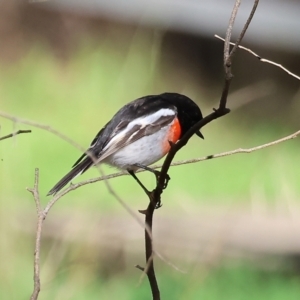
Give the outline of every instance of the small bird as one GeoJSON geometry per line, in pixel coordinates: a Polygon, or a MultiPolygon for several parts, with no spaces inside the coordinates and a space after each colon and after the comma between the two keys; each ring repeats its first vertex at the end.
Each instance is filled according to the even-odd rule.
{"type": "MultiPolygon", "coordinates": [[[[176,143],[192,126],[202,119],[202,114],[199,107],[189,98],[183,95],[175,93],[164,93],[159,95],[151,95],[139,98],[123,106],[103,128],[99,132],[94,139],[86,152],[74,164],[71,171],[64,176],[49,192],[47,195],[54,195],[58,192],[77,176],[83,173],[92,166],[103,163],[128,171],[147,193],[147,190],[137,177],[134,172],[141,168],[150,171],[155,174],[158,181],[160,172],[147,167],[157,161],[167,154],[171,148],[172,143],[176,143]]],[[[195,132],[199,137],[204,138],[200,131],[195,132]]]]}

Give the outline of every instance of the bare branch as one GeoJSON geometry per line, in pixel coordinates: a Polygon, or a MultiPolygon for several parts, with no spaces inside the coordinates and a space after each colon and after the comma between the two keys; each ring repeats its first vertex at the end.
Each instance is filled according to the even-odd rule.
{"type": "Polygon", "coordinates": [[[221,97],[219,107],[220,110],[224,110],[226,107],[227,100],[229,89],[231,82],[233,76],[231,72],[231,67],[233,58],[238,46],[241,42],[247,30],[256,10],[259,0],[255,0],[252,9],[248,18],[233,48],[230,53],[230,42],[233,26],[240,4],[240,0],[237,0],[233,9],[225,37],[224,46],[224,59],[223,63],[225,75],[225,79],[224,86],[221,97]]]}
{"type": "Polygon", "coordinates": [[[223,64],[225,76],[225,80],[223,90],[221,96],[219,105],[219,109],[220,109],[224,110],[226,107],[228,94],[231,81],[233,76],[231,72],[232,56],[230,56],[230,41],[234,23],[240,4],[240,0],[236,0],[229,22],[229,24],[226,32],[225,39],[223,55],[223,64]]]}
{"type": "Polygon", "coordinates": [[[27,133],[31,133],[31,130],[19,130],[15,132],[8,135],[4,136],[0,138],[0,141],[5,139],[13,137],[19,134],[27,133]]]}
{"type": "MultiPolygon", "coordinates": [[[[240,44],[251,22],[254,15],[259,2],[259,0],[255,0],[252,9],[248,18],[246,22],[240,35],[235,43],[231,43],[229,44],[234,44],[234,46],[231,51],[230,53],[230,57],[232,60],[232,58],[240,44]]],[[[226,41],[227,43],[227,40],[226,41]]]]}
{"type": "MultiPolygon", "coordinates": [[[[288,69],[284,67],[280,64],[274,62],[270,60],[263,58],[259,55],[250,49],[240,45],[239,44],[238,48],[242,49],[248,52],[253,55],[262,62],[270,64],[275,66],[281,69],[285,72],[298,80],[300,80],[300,76],[297,75],[288,70],[288,69]]],[[[217,38],[223,41],[225,41],[223,38],[217,35],[213,35],[217,38]]],[[[231,45],[235,45],[235,43],[230,43],[231,45]]]]}
{"type": "Polygon", "coordinates": [[[177,271],[183,273],[183,274],[187,274],[187,271],[182,270],[168,260],[164,257],[163,258],[162,254],[154,250],[153,249],[154,254],[158,257],[164,262],[171,267],[177,271]]]}
{"type": "Polygon", "coordinates": [[[38,187],[39,183],[39,169],[35,168],[35,180],[34,187],[33,189],[27,188],[28,191],[32,193],[35,201],[38,219],[37,220],[36,239],[35,243],[34,260],[34,289],[30,298],[32,300],[37,300],[40,290],[40,258],[41,240],[42,228],[44,219],[44,215],[41,206],[38,187]]]}
{"type": "Polygon", "coordinates": [[[74,146],[74,147],[78,149],[82,152],[85,153],[86,151],[86,149],[81,146],[73,140],[69,138],[69,137],[54,129],[51,126],[38,123],[33,121],[20,118],[14,116],[2,111],[0,111],[0,116],[6,119],[8,119],[16,123],[20,123],[32,126],[49,132],[57,136],[63,140],[74,146]]]}
{"type": "MultiPolygon", "coordinates": [[[[152,235],[148,227],[144,225],[144,224],[140,219],[121,198],[114,190],[108,180],[106,179],[104,182],[108,190],[117,200],[126,211],[136,220],[139,225],[147,231],[151,238],[152,240],[152,235]]],[[[103,170],[102,170],[100,165],[98,165],[97,168],[103,179],[105,176],[103,170]]]]}
{"type": "Polygon", "coordinates": [[[145,268],[141,267],[140,265],[136,265],[135,267],[140,270],[144,272],[145,268]]]}
{"type": "MultiPolygon", "coordinates": [[[[150,257],[152,258],[148,260],[145,268],[138,266],[140,265],[135,266],[142,271],[143,271],[142,274],[139,279],[138,286],[140,286],[142,282],[145,277],[145,275],[147,275],[149,279],[148,273],[149,272],[149,268],[153,262],[153,256],[150,257]]],[[[155,300],[154,295],[156,294],[155,298],[156,297],[159,296],[160,293],[158,288],[157,281],[156,283],[157,287],[153,286],[153,281],[152,277],[150,281],[150,278],[149,281],[152,292],[154,294],[153,297],[155,300]]],[[[155,280],[156,282],[156,278],[154,278],[155,280]]]]}
{"type": "Polygon", "coordinates": [[[222,157],[236,154],[245,153],[249,153],[264,149],[265,148],[280,144],[280,143],[288,141],[297,138],[300,134],[300,130],[292,134],[282,138],[265,144],[250,148],[240,148],[233,150],[203,157],[188,160],[184,160],[173,163],[172,162],[172,166],[181,166],[179,165],[194,163],[203,161],[222,157]]]}
{"type": "Polygon", "coordinates": [[[224,45],[224,53],[223,60],[225,68],[225,73],[227,73],[226,70],[226,63],[228,63],[229,56],[230,50],[230,43],[233,27],[241,1],[239,0],[237,0],[235,3],[229,22],[226,33],[225,38],[226,41],[224,45]]]}

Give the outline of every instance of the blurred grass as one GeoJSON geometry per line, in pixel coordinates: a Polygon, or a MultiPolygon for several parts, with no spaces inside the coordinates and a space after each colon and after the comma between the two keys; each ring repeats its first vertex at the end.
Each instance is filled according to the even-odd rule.
{"type": "MultiPolygon", "coordinates": [[[[155,53],[159,52],[159,42],[150,48],[149,42],[138,37],[125,54],[105,41],[99,46],[87,44],[68,61],[58,62],[46,49],[37,46],[25,57],[14,65],[0,67],[0,96],[1,110],[16,116],[49,125],[67,135],[86,148],[94,136],[122,105],[143,95],[171,91],[184,93],[192,97],[203,108],[205,114],[210,111],[196,86],[184,81],[180,89],[166,84],[164,78],[160,78],[160,70],[155,53]]],[[[0,252],[1,256],[0,299],[22,299],[31,292],[32,284],[32,257],[34,240],[23,235],[14,228],[16,212],[35,210],[32,197],[24,188],[33,186],[35,166],[40,168],[40,191],[43,205],[50,199],[45,197],[49,189],[65,174],[80,155],[80,151],[50,133],[32,127],[32,133],[22,135],[0,142],[0,195],[1,239],[0,252]]],[[[262,189],[265,201],[272,203],[283,193],[282,184],[287,184],[291,192],[299,196],[299,169],[294,163],[298,161],[299,141],[292,141],[251,154],[237,155],[170,169],[171,180],[168,190],[164,192],[163,209],[179,210],[185,206],[212,203],[216,204],[249,202],[256,184],[262,189]]],[[[163,299],[254,299],[298,299],[299,291],[298,278],[290,278],[278,273],[265,274],[264,280],[259,272],[248,267],[241,266],[233,269],[222,269],[211,272],[205,280],[199,279],[197,274],[181,275],[169,269],[162,269],[158,276],[160,281],[163,299]]],[[[52,275],[54,279],[49,283],[43,283],[43,271],[48,275],[50,266],[43,264],[41,299],[149,299],[148,283],[144,281],[141,287],[136,287],[139,272],[120,274],[106,279],[94,269],[83,264],[74,272],[66,265],[66,272],[52,275]]],[[[290,129],[266,122],[254,122],[251,126],[241,125],[238,112],[233,113],[210,124],[201,130],[205,136],[204,141],[194,137],[186,147],[178,154],[177,159],[185,159],[204,156],[241,147],[252,147],[281,137],[290,133],[290,129]]],[[[72,207],[80,207],[83,211],[94,210],[111,212],[123,209],[109,194],[102,182],[83,187],[67,195],[54,207],[52,214],[61,207],[67,207],[72,215],[72,207]]],[[[145,205],[146,198],[132,179],[127,176],[111,180],[111,184],[130,207],[145,205]]],[[[0,136],[10,133],[17,129],[26,129],[30,127],[2,119],[0,136]]],[[[154,186],[152,174],[140,174],[141,178],[147,186],[154,186]]],[[[90,170],[77,181],[98,176],[97,170],[90,170]]],[[[29,218],[31,224],[34,233],[35,219],[29,218]]],[[[105,173],[115,170],[105,167],[105,173]]]]}

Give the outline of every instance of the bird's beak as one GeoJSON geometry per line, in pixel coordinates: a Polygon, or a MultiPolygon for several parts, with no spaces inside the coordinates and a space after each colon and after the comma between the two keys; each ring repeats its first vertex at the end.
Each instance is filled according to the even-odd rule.
{"type": "Polygon", "coordinates": [[[197,131],[195,134],[201,138],[204,139],[204,137],[200,131],[197,131]]]}

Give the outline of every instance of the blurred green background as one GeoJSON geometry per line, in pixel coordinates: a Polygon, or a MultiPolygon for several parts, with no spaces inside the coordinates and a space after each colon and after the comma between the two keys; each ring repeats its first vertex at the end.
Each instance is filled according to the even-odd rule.
{"type": "MultiPolygon", "coordinates": [[[[41,8],[3,4],[1,15],[4,20],[0,37],[4,42],[0,52],[0,110],[16,117],[48,125],[66,135],[84,147],[88,146],[94,136],[122,105],[141,96],[171,91],[185,94],[198,103],[206,116],[217,103],[222,89],[222,45],[214,40],[181,33],[119,23],[107,20],[50,12],[41,8]]],[[[167,260],[156,259],[157,276],[163,299],[298,299],[300,292],[299,260],[300,246],[298,238],[300,232],[299,213],[299,142],[297,139],[250,154],[242,154],[171,168],[169,172],[171,179],[168,189],[163,193],[163,207],[155,212],[154,238],[157,242],[157,249],[167,260]],[[181,272],[168,264],[173,263],[181,272]]],[[[39,299],[150,299],[150,290],[146,279],[140,280],[141,272],[133,267],[137,264],[144,265],[143,230],[136,220],[128,214],[108,191],[102,181],[78,189],[63,197],[51,210],[44,224],[41,255],[41,280],[42,288],[39,299]]],[[[41,200],[44,207],[51,198],[45,196],[51,187],[66,173],[81,154],[79,150],[49,132],[0,117],[0,137],[20,129],[33,129],[31,133],[0,141],[0,299],[28,299],[33,288],[33,259],[36,219],[34,199],[25,187],[33,187],[35,167],[39,167],[41,200]]],[[[202,129],[205,140],[193,137],[185,148],[177,155],[176,160],[200,157],[234,149],[252,147],[283,137],[299,129],[299,82],[271,66],[261,64],[245,53],[239,53],[234,66],[235,76],[228,105],[233,110],[229,115],[211,123],[202,129]]],[[[136,210],[146,208],[147,199],[135,182],[128,175],[110,180],[115,191],[142,221],[142,217],[136,210]]],[[[265,55],[272,55],[281,62],[292,63],[298,54],[271,52],[261,48],[265,55]]],[[[145,173],[138,175],[148,188],[155,186],[153,175],[145,173]]],[[[77,178],[76,182],[98,176],[98,171],[94,169],[77,178]]],[[[103,167],[106,174],[116,172],[113,168],[103,167]]]]}

